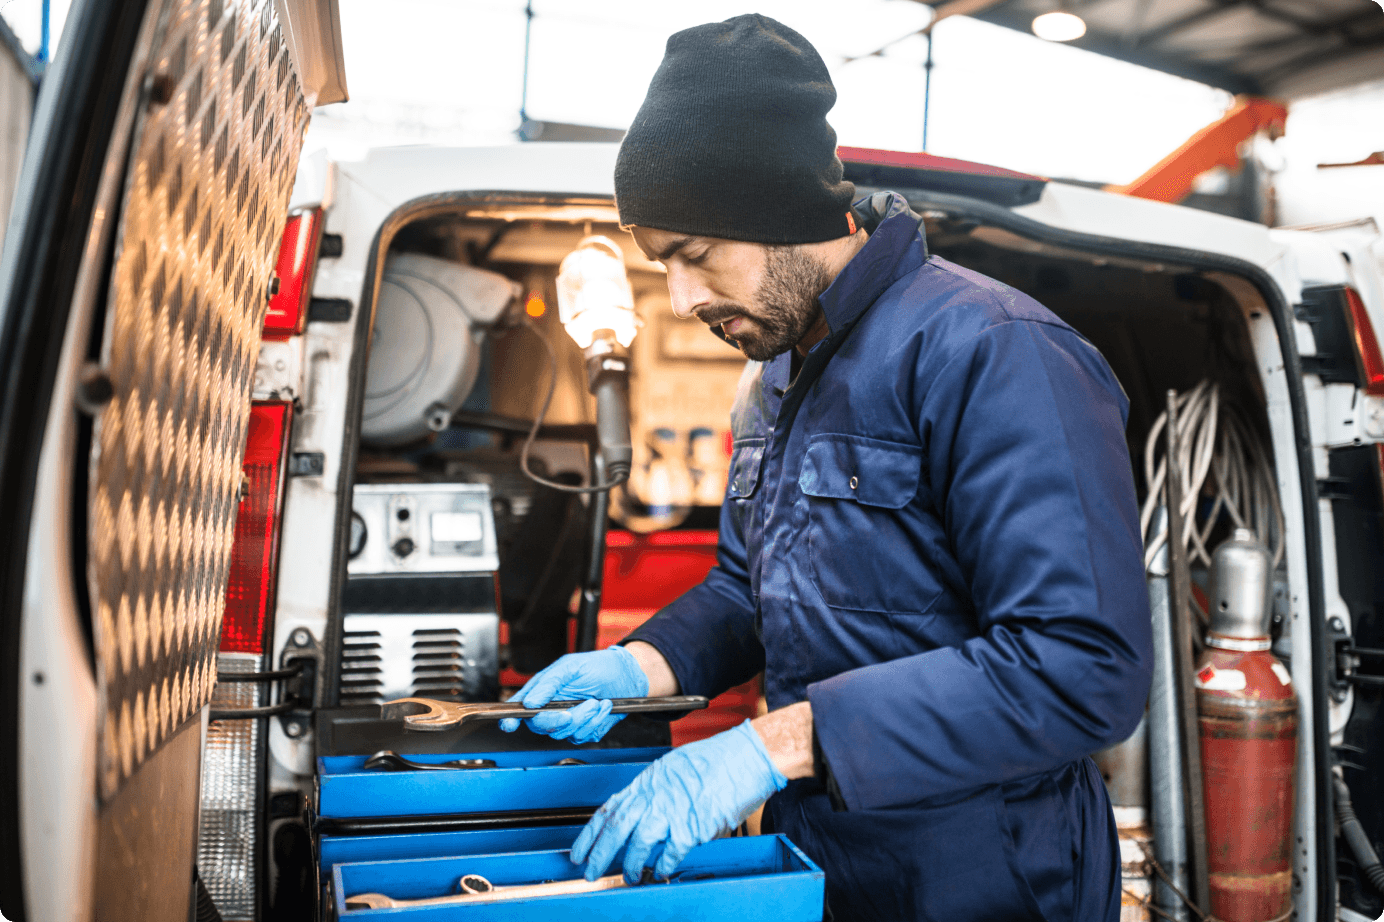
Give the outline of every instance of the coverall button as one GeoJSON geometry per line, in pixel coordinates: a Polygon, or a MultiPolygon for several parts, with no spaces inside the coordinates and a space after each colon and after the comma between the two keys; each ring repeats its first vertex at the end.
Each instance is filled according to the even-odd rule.
{"type": "Polygon", "coordinates": [[[850,478],[849,484],[850,488],[854,491],[858,486],[858,479],[855,475],[850,478]]]}

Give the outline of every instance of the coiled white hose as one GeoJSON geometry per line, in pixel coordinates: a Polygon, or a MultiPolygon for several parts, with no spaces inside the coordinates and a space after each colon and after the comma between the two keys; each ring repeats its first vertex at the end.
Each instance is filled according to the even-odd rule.
{"type": "MultiPolygon", "coordinates": [[[[1271,455],[1239,406],[1222,400],[1219,386],[1206,378],[1192,389],[1176,396],[1180,456],[1173,459],[1182,481],[1182,546],[1188,550],[1189,560],[1210,566],[1212,549],[1206,546],[1223,513],[1229,515],[1234,527],[1251,529],[1259,541],[1272,550],[1274,568],[1280,563],[1284,550],[1284,528],[1271,455]],[[1202,510],[1202,500],[1213,497],[1214,501],[1202,510]]],[[[1145,443],[1144,460],[1148,493],[1141,514],[1146,569],[1151,566],[1168,538],[1166,523],[1158,534],[1149,534],[1155,511],[1163,503],[1167,466],[1165,429],[1168,417],[1165,410],[1155,421],[1145,443]]]]}

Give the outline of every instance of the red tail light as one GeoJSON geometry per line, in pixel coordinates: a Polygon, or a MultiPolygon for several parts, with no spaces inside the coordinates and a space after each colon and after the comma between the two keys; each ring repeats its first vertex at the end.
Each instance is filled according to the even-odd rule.
{"type": "Polygon", "coordinates": [[[1346,288],[1346,296],[1354,340],[1364,376],[1364,391],[1373,396],[1384,396],[1384,356],[1382,356],[1379,342],[1365,306],[1358,292],[1352,288],[1346,288]]]}
{"type": "Polygon", "coordinates": [[[279,281],[279,290],[270,300],[263,328],[264,338],[281,339],[302,332],[307,318],[307,306],[310,301],[312,275],[321,241],[322,213],[321,209],[311,209],[290,217],[285,225],[276,270],[279,281]]]}
{"type": "Polygon", "coordinates": [[[267,620],[272,604],[277,569],[278,539],[282,492],[292,412],[291,402],[263,401],[252,404],[247,431],[247,446],[243,465],[244,489],[237,515],[226,596],[220,647],[221,652],[262,653],[264,648],[267,620]]]}

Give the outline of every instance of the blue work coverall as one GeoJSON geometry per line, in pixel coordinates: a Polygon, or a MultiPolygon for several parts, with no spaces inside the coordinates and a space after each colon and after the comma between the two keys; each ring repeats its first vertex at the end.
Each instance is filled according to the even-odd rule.
{"type": "Polygon", "coordinates": [[[1128,737],[1143,713],[1151,671],[1150,619],[1131,466],[1124,435],[1128,401],[1100,353],[1068,325],[1023,293],[928,253],[919,218],[898,195],[879,194],[855,206],[873,228],[869,240],[820,298],[830,330],[790,381],[791,353],[747,367],[735,402],[730,482],[721,514],[718,562],[706,579],[626,638],[651,643],[666,657],[685,694],[716,695],[764,670],[768,708],[812,702],[819,777],[793,781],[765,807],[765,828],[784,833],[826,871],[827,902],[836,920],[1117,920],[1121,903],[1117,833],[1103,781],[1088,754],[1128,737]]]}

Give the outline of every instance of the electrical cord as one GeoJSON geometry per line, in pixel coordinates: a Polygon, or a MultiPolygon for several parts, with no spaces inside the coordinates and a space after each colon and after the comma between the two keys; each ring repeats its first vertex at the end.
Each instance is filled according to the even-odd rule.
{"type": "Polygon", "coordinates": [[[534,482],[546,487],[567,493],[586,494],[606,492],[625,482],[629,475],[628,471],[621,472],[608,481],[596,483],[588,486],[572,486],[544,478],[530,471],[528,461],[529,453],[545,418],[555,393],[559,371],[558,356],[552,343],[534,323],[525,316],[522,321],[525,327],[541,340],[547,352],[550,370],[550,381],[543,403],[533,422],[521,450],[520,465],[522,473],[534,482]]]}
{"type": "MultiPolygon", "coordinates": [[[[1284,524],[1270,454],[1240,406],[1221,398],[1219,385],[1205,378],[1191,390],[1176,396],[1180,455],[1172,460],[1184,484],[1182,507],[1184,533],[1179,538],[1189,553],[1189,560],[1210,566],[1212,551],[1207,545],[1223,514],[1228,515],[1235,527],[1250,529],[1272,552],[1273,567],[1277,567],[1284,554],[1284,524]],[[1215,490],[1211,506],[1199,515],[1198,507],[1209,484],[1215,490]]],[[[1148,494],[1141,512],[1141,527],[1145,540],[1145,567],[1150,567],[1168,539],[1166,523],[1158,534],[1150,534],[1154,513],[1163,500],[1163,488],[1169,471],[1164,432],[1168,420],[1166,411],[1155,420],[1145,443],[1144,460],[1148,494]]],[[[1207,614],[1194,604],[1203,620],[1207,614]]]]}
{"type": "Polygon", "coordinates": [[[1362,873],[1380,894],[1384,896],[1384,868],[1353,808],[1350,789],[1341,777],[1333,774],[1333,782],[1335,809],[1342,836],[1346,841],[1362,873]]]}

